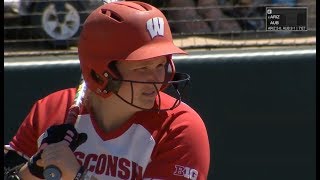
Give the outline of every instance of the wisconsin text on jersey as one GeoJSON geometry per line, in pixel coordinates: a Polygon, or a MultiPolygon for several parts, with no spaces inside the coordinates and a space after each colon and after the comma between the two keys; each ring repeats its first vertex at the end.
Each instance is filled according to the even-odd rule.
{"type": "MultiPolygon", "coordinates": [[[[79,161],[80,164],[88,167],[88,170],[98,175],[104,174],[113,177],[123,179],[138,179],[138,180],[142,179],[142,174],[143,168],[136,163],[125,158],[104,154],[96,155],[98,154],[90,154],[86,155],[81,152],[75,152],[75,155],[79,161]],[[91,162],[95,162],[90,165],[88,164],[91,162]]],[[[195,169],[179,165],[175,165],[175,170],[173,174],[177,176],[183,177],[187,179],[196,180],[199,172],[195,169]]],[[[87,175],[86,179],[96,179],[94,175],[87,175]]],[[[144,178],[145,180],[150,178],[144,178]]]]}
{"type": "Polygon", "coordinates": [[[84,167],[88,167],[88,171],[93,172],[97,175],[104,175],[113,177],[121,179],[142,179],[142,167],[140,166],[136,163],[125,158],[110,155],[106,154],[87,154],[87,155],[81,152],[75,152],[75,155],[79,161],[80,164],[86,166],[84,167]]]}

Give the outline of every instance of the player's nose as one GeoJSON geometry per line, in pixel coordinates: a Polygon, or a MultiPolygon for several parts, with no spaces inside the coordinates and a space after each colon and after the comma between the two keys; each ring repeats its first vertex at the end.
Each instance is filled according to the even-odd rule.
{"type": "Polygon", "coordinates": [[[163,77],[162,77],[163,75],[162,74],[158,72],[153,70],[149,70],[146,74],[145,72],[145,81],[148,82],[162,82],[163,77]]]}

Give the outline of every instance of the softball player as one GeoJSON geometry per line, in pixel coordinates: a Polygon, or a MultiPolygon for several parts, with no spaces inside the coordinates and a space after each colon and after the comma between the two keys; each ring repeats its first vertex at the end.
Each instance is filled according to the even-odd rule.
{"type": "Polygon", "coordinates": [[[172,58],[172,54],[187,54],[174,45],[167,19],[158,9],[146,3],[135,1],[122,1],[104,4],[92,12],[85,21],[79,40],[78,51],[81,69],[84,81],[78,89],[72,88],[59,91],[51,94],[36,102],[9,144],[5,146],[5,175],[7,179],[42,179],[46,177],[68,180],[75,179],[196,179],[203,180],[207,178],[210,158],[209,141],[205,125],[198,113],[181,101],[182,91],[178,87],[184,88],[190,79],[188,74],[175,72],[175,68],[172,58]],[[169,88],[175,89],[173,95],[163,92],[169,88]],[[50,168],[54,171],[45,171],[50,168]]]}

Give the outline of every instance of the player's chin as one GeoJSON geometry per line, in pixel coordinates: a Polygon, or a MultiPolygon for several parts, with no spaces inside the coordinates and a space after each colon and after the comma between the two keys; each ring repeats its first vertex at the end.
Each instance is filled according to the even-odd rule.
{"type": "Polygon", "coordinates": [[[140,100],[139,107],[140,107],[144,109],[152,109],[154,106],[155,99],[145,99],[141,101],[140,100]]]}

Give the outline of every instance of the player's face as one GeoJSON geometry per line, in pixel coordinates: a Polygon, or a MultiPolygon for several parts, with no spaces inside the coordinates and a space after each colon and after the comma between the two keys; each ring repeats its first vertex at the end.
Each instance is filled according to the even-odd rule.
{"type": "MultiPolygon", "coordinates": [[[[166,73],[165,65],[167,61],[166,56],[162,56],[142,61],[122,61],[117,63],[117,67],[123,79],[128,80],[145,82],[149,82],[151,83],[132,83],[133,87],[133,104],[140,107],[148,109],[152,108],[154,104],[155,99],[158,95],[157,90],[158,92],[163,84],[155,84],[151,82],[162,82],[165,80],[165,71],[166,73]]],[[[127,101],[131,102],[132,94],[131,82],[123,82],[118,92],[120,96],[124,97],[127,101]]]]}

